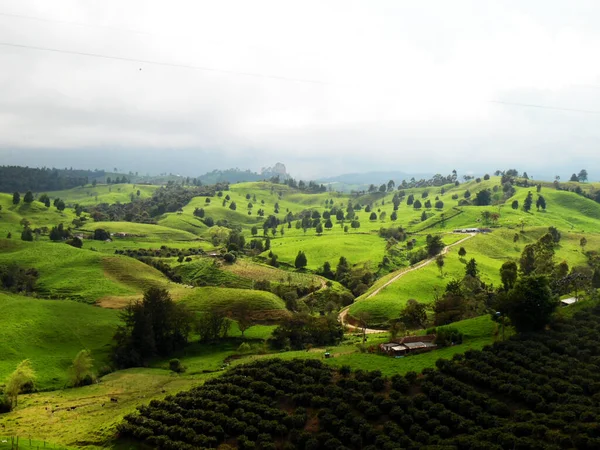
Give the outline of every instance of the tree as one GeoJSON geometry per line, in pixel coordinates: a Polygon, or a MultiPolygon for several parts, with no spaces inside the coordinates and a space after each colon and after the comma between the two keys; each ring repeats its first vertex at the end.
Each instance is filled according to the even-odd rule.
{"type": "Polygon", "coordinates": [[[399,318],[400,322],[404,324],[408,328],[414,329],[415,328],[422,328],[426,325],[427,319],[426,304],[421,303],[414,299],[409,299],[406,304],[404,308],[401,310],[399,318]]]}
{"type": "Polygon", "coordinates": [[[438,255],[436,259],[436,264],[440,272],[440,276],[443,277],[443,268],[445,263],[443,255],[438,255]]]}
{"type": "Polygon", "coordinates": [[[507,314],[511,322],[515,327],[518,332],[529,331],[534,331],[543,329],[548,322],[558,303],[551,291],[548,278],[542,275],[532,275],[520,278],[509,292],[505,299],[501,304],[502,312],[507,314]]]}
{"type": "Polygon", "coordinates": [[[226,312],[221,308],[217,307],[213,307],[206,311],[202,314],[196,323],[196,330],[199,336],[200,342],[212,342],[227,337],[231,324],[231,320],[227,316],[226,312]]]}
{"type": "Polygon", "coordinates": [[[555,244],[557,244],[560,242],[561,238],[561,234],[559,230],[555,227],[554,226],[550,226],[548,229],[548,231],[551,235],[555,244]]]}
{"type": "Polygon", "coordinates": [[[21,234],[21,240],[25,241],[29,241],[29,242],[33,241],[33,233],[30,227],[26,226],[23,230],[21,234]]]}
{"type": "Polygon", "coordinates": [[[503,284],[505,290],[508,291],[513,288],[516,281],[518,277],[518,268],[517,264],[513,261],[507,261],[503,263],[500,269],[501,280],[503,284]]]}
{"type": "Polygon", "coordinates": [[[373,211],[370,215],[369,220],[373,221],[377,220],[377,214],[374,212],[373,211]]]}
{"type": "Polygon", "coordinates": [[[333,228],[333,224],[330,218],[328,218],[325,223],[325,228],[329,229],[333,228]]]}
{"type": "Polygon", "coordinates": [[[427,220],[427,215],[426,211],[423,211],[421,215],[421,219],[420,219],[422,222],[426,220],[427,220]]]}
{"type": "Polygon", "coordinates": [[[467,252],[465,248],[464,247],[460,247],[458,254],[460,258],[464,258],[466,256],[467,252]]]}
{"type": "Polygon", "coordinates": [[[16,369],[7,379],[5,384],[4,393],[8,401],[11,408],[17,406],[18,402],[18,396],[19,394],[33,391],[36,377],[36,374],[29,359],[26,359],[19,363],[16,369]]]}
{"type": "Polygon", "coordinates": [[[19,204],[20,202],[20,196],[19,192],[14,192],[13,197],[12,203],[15,205],[19,204]]]}
{"type": "Polygon", "coordinates": [[[414,196],[413,194],[409,194],[407,200],[407,205],[413,205],[414,201],[414,196]]]}
{"type": "Polygon", "coordinates": [[[320,223],[318,223],[316,227],[316,233],[318,234],[322,234],[323,232],[323,225],[320,223]]]}
{"type": "Polygon", "coordinates": [[[484,180],[488,180],[490,179],[490,175],[489,174],[485,174],[483,178],[484,180]]]}
{"type": "Polygon", "coordinates": [[[229,209],[234,210],[236,210],[237,206],[235,201],[232,201],[229,206],[229,209]]]}
{"type": "Polygon", "coordinates": [[[71,239],[66,241],[67,244],[76,248],[82,248],[83,246],[83,242],[79,237],[75,236],[71,239]]]}
{"type": "Polygon", "coordinates": [[[234,303],[231,309],[232,316],[236,321],[243,338],[245,331],[249,328],[254,325],[254,321],[252,318],[252,309],[247,301],[239,301],[234,303]]]}
{"type": "Polygon", "coordinates": [[[577,177],[580,182],[586,182],[588,179],[588,174],[586,170],[584,169],[582,169],[579,173],[577,177]]]}
{"type": "Polygon", "coordinates": [[[70,370],[71,385],[75,387],[90,384],[93,379],[93,375],[92,371],[93,367],[93,360],[89,351],[87,350],[81,350],[76,356],[72,363],[70,370]]]}
{"type": "Polygon", "coordinates": [[[542,195],[538,195],[538,197],[536,201],[536,206],[538,211],[539,211],[541,207],[543,211],[544,210],[546,209],[546,203],[545,199],[542,195]]]}
{"type": "Polygon", "coordinates": [[[353,220],[351,223],[351,228],[356,229],[360,228],[360,222],[357,220],[353,220]]]}
{"type": "Polygon", "coordinates": [[[414,201],[413,205],[414,209],[420,209],[422,206],[421,202],[418,199],[414,201]]]}
{"type": "Polygon", "coordinates": [[[303,269],[306,267],[307,263],[307,259],[305,254],[303,251],[299,251],[297,257],[296,255],[295,264],[296,269],[303,269]]]}
{"type": "Polygon", "coordinates": [[[366,341],[366,330],[371,319],[371,314],[367,311],[359,311],[355,316],[357,323],[362,330],[363,335],[362,342],[365,343],[366,341]]]}
{"type": "Polygon", "coordinates": [[[478,192],[477,191],[476,197],[474,203],[478,206],[486,206],[490,204],[491,202],[492,194],[490,190],[488,189],[484,189],[478,192]]]}
{"type": "Polygon", "coordinates": [[[396,221],[397,219],[397,212],[395,211],[393,211],[390,216],[391,221],[396,221]]]}
{"type": "Polygon", "coordinates": [[[64,211],[64,210],[66,206],[64,201],[60,199],[56,202],[56,205],[55,205],[58,211],[64,211]]]}
{"type": "Polygon", "coordinates": [[[444,205],[444,202],[440,200],[439,200],[435,202],[435,208],[439,210],[443,209],[444,205]]]}
{"type": "Polygon", "coordinates": [[[579,182],[579,178],[578,178],[577,174],[573,173],[571,177],[570,176],[570,181],[573,182],[579,182]]]}
{"type": "Polygon", "coordinates": [[[580,240],[580,245],[583,253],[585,251],[585,247],[587,244],[587,239],[584,237],[583,236],[580,240]]]}
{"type": "Polygon", "coordinates": [[[523,206],[524,211],[528,212],[532,209],[531,208],[533,201],[533,197],[531,191],[529,191],[525,200],[523,206]]]}
{"type": "Polygon", "coordinates": [[[465,267],[465,274],[466,276],[470,276],[476,278],[478,277],[479,269],[478,271],[476,260],[472,257],[467,263],[465,267]]]}
{"type": "Polygon", "coordinates": [[[106,241],[111,239],[110,233],[102,228],[99,228],[95,230],[94,231],[93,239],[96,240],[102,241],[106,241]]]}
{"type": "Polygon", "coordinates": [[[251,228],[251,232],[252,236],[256,236],[258,232],[258,230],[256,226],[254,226],[251,228]]]}
{"type": "Polygon", "coordinates": [[[444,243],[439,235],[431,236],[433,235],[427,235],[426,240],[426,247],[429,257],[435,256],[441,252],[445,246],[444,243]]]}
{"type": "Polygon", "coordinates": [[[513,200],[512,204],[511,205],[511,206],[513,210],[517,210],[519,208],[519,204],[518,200],[513,200]]]}
{"type": "Polygon", "coordinates": [[[28,204],[32,203],[34,200],[34,199],[33,195],[31,191],[27,191],[24,197],[23,201],[28,204]]]}
{"type": "Polygon", "coordinates": [[[47,197],[44,202],[45,207],[48,208],[50,207],[51,203],[49,198],[47,197]]]}

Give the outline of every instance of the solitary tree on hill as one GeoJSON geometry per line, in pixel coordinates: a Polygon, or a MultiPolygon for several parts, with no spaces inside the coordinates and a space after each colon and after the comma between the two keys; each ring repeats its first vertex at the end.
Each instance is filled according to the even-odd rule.
{"type": "Polygon", "coordinates": [[[577,174],[573,173],[571,177],[570,176],[570,181],[573,182],[579,182],[579,178],[578,178],[577,174]]]}
{"type": "Polygon", "coordinates": [[[546,203],[545,199],[542,195],[538,195],[538,197],[536,201],[536,205],[538,212],[540,209],[540,208],[545,211],[546,207],[546,203]]]}
{"type": "Polygon", "coordinates": [[[479,270],[478,270],[476,261],[473,257],[467,263],[465,267],[465,275],[467,275],[471,276],[475,278],[478,276],[479,270]]]}
{"type": "Polygon", "coordinates": [[[577,177],[580,182],[586,182],[588,179],[588,174],[586,170],[584,169],[582,169],[579,173],[577,177]]]}
{"type": "Polygon", "coordinates": [[[523,206],[524,211],[528,212],[532,209],[531,208],[533,201],[533,197],[531,191],[529,191],[525,200],[523,206]]]}
{"type": "Polygon", "coordinates": [[[20,203],[20,196],[19,192],[14,192],[13,196],[13,200],[12,201],[14,205],[16,205],[20,203]]]}
{"type": "Polygon", "coordinates": [[[295,263],[295,267],[298,269],[302,269],[306,267],[307,263],[307,259],[305,254],[303,251],[299,251],[297,257],[296,255],[295,263]]]}
{"type": "Polygon", "coordinates": [[[76,387],[91,383],[93,376],[92,370],[94,365],[90,352],[87,350],[81,350],[76,356],[70,369],[71,384],[76,387]]]}
{"type": "Polygon", "coordinates": [[[519,208],[519,204],[518,200],[513,200],[512,204],[511,205],[511,206],[513,210],[517,210],[519,208]]]}
{"type": "Polygon", "coordinates": [[[443,255],[438,255],[436,259],[436,264],[440,272],[440,276],[443,277],[443,268],[445,263],[443,255]]]}
{"type": "Polygon", "coordinates": [[[458,252],[459,257],[464,258],[466,256],[467,252],[465,248],[461,246],[458,252]]]}
{"type": "Polygon", "coordinates": [[[29,242],[33,241],[33,233],[31,229],[27,225],[23,230],[21,234],[21,238],[23,241],[27,241],[29,242]]]}
{"type": "Polygon", "coordinates": [[[34,200],[34,199],[33,195],[31,191],[27,191],[24,197],[23,201],[28,204],[32,203],[34,200]]]}

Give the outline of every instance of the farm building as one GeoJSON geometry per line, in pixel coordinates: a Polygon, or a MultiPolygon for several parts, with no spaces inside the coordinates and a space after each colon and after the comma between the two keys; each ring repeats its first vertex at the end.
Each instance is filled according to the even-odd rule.
{"type": "Polygon", "coordinates": [[[456,229],[452,231],[455,233],[487,233],[491,232],[491,229],[487,228],[466,228],[462,229],[456,229]]]}
{"type": "Polygon", "coordinates": [[[434,335],[426,335],[424,336],[409,336],[386,343],[379,346],[380,351],[391,356],[404,356],[410,354],[415,354],[430,351],[436,348],[438,346],[434,343],[436,336],[434,335]]]}
{"type": "Polygon", "coordinates": [[[577,302],[578,300],[577,298],[573,297],[571,298],[569,298],[560,300],[561,307],[562,306],[569,306],[577,302]]]}

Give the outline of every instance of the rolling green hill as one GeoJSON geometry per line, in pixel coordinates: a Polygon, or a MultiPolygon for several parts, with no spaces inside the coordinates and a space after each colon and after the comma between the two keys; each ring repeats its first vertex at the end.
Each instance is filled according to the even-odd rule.
{"type": "Polygon", "coordinates": [[[95,251],[74,248],[63,243],[43,242],[28,242],[0,239],[0,263],[16,263],[25,268],[36,268],[39,273],[37,290],[41,296],[55,298],[78,300],[87,303],[93,303],[106,296],[127,296],[141,293],[149,285],[167,285],[168,279],[160,272],[134,259],[123,256],[107,256],[95,251]]]}
{"type": "Polygon", "coordinates": [[[255,290],[211,287],[199,287],[190,290],[189,294],[181,298],[180,302],[192,310],[200,313],[208,310],[212,308],[228,308],[239,302],[247,302],[256,313],[261,312],[256,317],[263,320],[272,320],[281,317],[282,314],[286,314],[285,304],[280,298],[269,292],[255,290]]]}
{"type": "Polygon", "coordinates": [[[37,384],[38,389],[61,388],[68,380],[68,370],[73,359],[81,349],[91,350],[97,369],[106,364],[112,337],[119,322],[117,312],[66,300],[46,300],[0,293],[0,308],[3,324],[0,328],[0,381],[6,378],[15,368],[18,363],[25,359],[30,359],[38,377],[37,384]]]}

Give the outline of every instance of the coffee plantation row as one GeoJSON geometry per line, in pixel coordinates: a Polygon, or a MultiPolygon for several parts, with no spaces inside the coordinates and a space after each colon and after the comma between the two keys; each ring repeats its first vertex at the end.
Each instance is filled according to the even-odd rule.
{"type": "Polygon", "coordinates": [[[479,351],[469,351],[450,360],[438,360],[438,370],[426,369],[419,375],[413,372],[386,378],[378,372],[351,371],[346,366],[336,371],[315,360],[270,360],[237,367],[197,388],[140,407],[138,412],[127,416],[120,427],[121,435],[163,449],[221,448],[302,449],[487,449],[600,449],[600,308],[575,315],[573,319],[555,321],[549,331],[532,334],[522,334],[479,351]]]}

